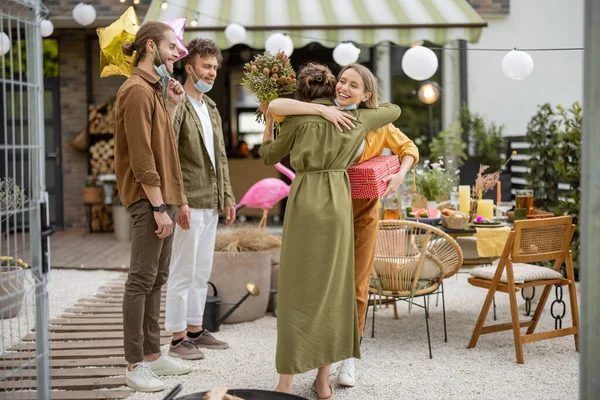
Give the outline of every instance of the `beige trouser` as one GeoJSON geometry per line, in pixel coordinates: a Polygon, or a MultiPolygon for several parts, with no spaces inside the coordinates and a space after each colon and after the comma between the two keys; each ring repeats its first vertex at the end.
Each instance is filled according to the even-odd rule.
{"type": "MultiPolygon", "coordinates": [[[[144,355],[160,353],[160,328],[159,321],[161,301],[161,287],[167,281],[173,240],[173,235],[163,239],[158,238],[156,234],[157,226],[151,206],[148,200],[142,199],[127,208],[132,220],[131,258],[128,278],[125,284],[125,292],[123,300],[123,322],[125,359],[130,363],[135,363],[143,361],[144,355]]],[[[167,213],[176,224],[177,207],[173,205],[167,205],[167,213]]]]}
{"type": "Polygon", "coordinates": [[[359,333],[362,338],[365,322],[365,316],[368,304],[369,282],[375,255],[375,247],[377,238],[379,217],[378,214],[378,205],[379,199],[353,199],[354,230],[355,274],[355,285],[357,306],[359,333]]]}

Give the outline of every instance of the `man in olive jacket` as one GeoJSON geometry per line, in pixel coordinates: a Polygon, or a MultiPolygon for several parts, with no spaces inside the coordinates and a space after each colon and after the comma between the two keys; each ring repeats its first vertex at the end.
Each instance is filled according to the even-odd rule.
{"type": "Polygon", "coordinates": [[[189,53],[185,67],[187,75],[185,86],[187,96],[176,114],[174,126],[178,141],[179,156],[187,205],[180,209],[174,235],[167,294],[165,325],[166,330],[173,333],[169,355],[185,359],[197,359],[204,358],[200,348],[222,349],[229,348],[228,344],[217,339],[202,326],[208,281],[212,270],[213,254],[219,213],[224,211],[227,225],[231,225],[236,218],[235,201],[229,179],[229,174],[222,129],[222,122],[215,103],[205,94],[212,88],[222,56],[215,43],[206,39],[194,39],[187,46],[189,53]]]}

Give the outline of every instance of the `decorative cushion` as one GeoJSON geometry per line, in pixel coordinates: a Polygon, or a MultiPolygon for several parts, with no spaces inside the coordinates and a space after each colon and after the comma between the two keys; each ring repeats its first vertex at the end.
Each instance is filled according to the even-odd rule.
{"type": "MultiPolygon", "coordinates": [[[[550,268],[521,263],[515,263],[513,266],[513,270],[515,281],[515,283],[522,283],[531,281],[551,279],[559,279],[563,278],[562,274],[550,268]]],[[[497,265],[476,268],[470,271],[470,275],[484,279],[492,280],[497,270],[497,265]]],[[[503,272],[500,282],[507,283],[506,268],[503,272]]]]}
{"type": "MultiPolygon", "coordinates": [[[[375,270],[379,273],[380,269],[395,269],[401,267],[410,268],[414,271],[416,269],[418,262],[420,256],[414,256],[412,257],[403,258],[389,257],[376,257],[374,262],[375,270]],[[407,263],[407,258],[410,260],[407,263]]],[[[440,277],[441,271],[437,263],[428,255],[425,258],[419,279],[422,280],[436,280],[440,277]]]]}

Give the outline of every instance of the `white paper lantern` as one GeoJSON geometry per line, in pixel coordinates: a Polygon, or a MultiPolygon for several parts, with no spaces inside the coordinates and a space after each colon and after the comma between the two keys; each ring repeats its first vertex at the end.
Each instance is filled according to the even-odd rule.
{"type": "Polygon", "coordinates": [[[81,25],[84,26],[90,25],[96,18],[96,13],[95,9],[92,5],[80,3],[73,9],[73,17],[76,22],[81,25]]]}
{"type": "Polygon", "coordinates": [[[40,30],[42,37],[46,37],[50,36],[53,32],[54,28],[53,23],[49,20],[42,20],[40,24],[40,30]]]}
{"type": "Polygon", "coordinates": [[[359,56],[359,49],[352,43],[349,42],[345,43],[341,43],[336,46],[333,51],[333,60],[341,66],[343,66],[354,63],[358,60],[359,56]]]}
{"type": "Polygon", "coordinates": [[[521,80],[530,75],[533,70],[534,64],[530,55],[525,52],[514,49],[507,53],[502,60],[501,67],[504,74],[509,78],[515,80],[521,80]]]}
{"type": "Polygon", "coordinates": [[[421,46],[414,46],[406,51],[402,59],[402,68],[405,74],[414,80],[421,81],[429,79],[436,73],[438,66],[438,60],[434,52],[429,48],[421,46]]]}
{"type": "Polygon", "coordinates": [[[227,26],[224,32],[226,38],[230,44],[234,45],[240,43],[244,41],[246,37],[246,31],[245,27],[236,23],[232,23],[227,26]]]}
{"type": "Polygon", "coordinates": [[[0,56],[4,56],[5,54],[9,52],[11,46],[10,39],[4,32],[0,32],[0,56]]]}
{"type": "Polygon", "coordinates": [[[265,50],[273,54],[283,51],[288,57],[293,53],[294,47],[292,39],[288,36],[281,33],[275,33],[269,36],[265,42],[265,50]]]}

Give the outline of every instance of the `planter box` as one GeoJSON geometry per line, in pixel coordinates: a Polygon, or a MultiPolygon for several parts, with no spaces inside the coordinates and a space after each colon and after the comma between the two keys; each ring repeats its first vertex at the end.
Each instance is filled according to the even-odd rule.
{"type": "Polygon", "coordinates": [[[272,267],[271,262],[271,251],[266,251],[231,253],[225,252],[214,252],[213,266],[211,275],[209,280],[216,286],[221,303],[220,310],[221,317],[247,293],[246,288],[246,283],[253,283],[259,288],[260,293],[257,297],[252,296],[248,297],[237,310],[224,321],[224,323],[235,323],[252,321],[264,317],[266,313],[270,295],[272,267]]]}
{"type": "Polygon", "coordinates": [[[25,278],[25,271],[21,268],[12,267],[11,269],[3,269],[0,273],[0,319],[5,319],[12,318],[18,315],[22,307],[25,290],[24,286],[25,278]]]}

